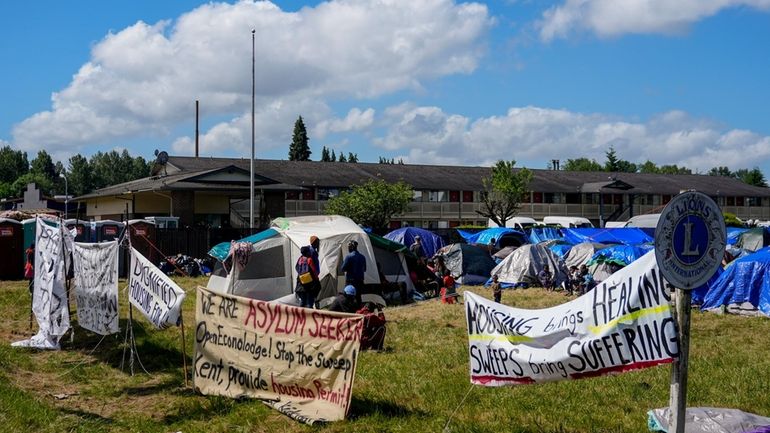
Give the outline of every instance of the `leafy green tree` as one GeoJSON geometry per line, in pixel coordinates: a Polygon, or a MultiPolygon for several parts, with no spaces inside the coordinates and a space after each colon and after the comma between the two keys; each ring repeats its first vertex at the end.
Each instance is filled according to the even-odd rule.
{"type": "Polygon", "coordinates": [[[587,158],[582,157],[575,159],[568,159],[563,166],[563,170],[568,171],[587,171],[592,172],[603,171],[603,167],[599,163],[594,160],[591,160],[587,158]]]}
{"type": "Polygon", "coordinates": [[[326,146],[323,146],[321,156],[321,161],[324,162],[330,162],[331,160],[331,158],[329,150],[326,146]]]}
{"type": "Polygon", "coordinates": [[[381,179],[371,179],[362,184],[353,186],[351,190],[341,192],[339,196],[330,199],[325,209],[326,214],[331,215],[335,214],[349,217],[358,224],[376,229],[385,229],[392,217],[407,212],[413,196],[413,191],[411,186],[403,182],[389,183],[381,179]]]}
{"type": "Polygon", "coordinates": [[[768,187],[765,177],[758,167],[755,167],[751,170],[745,169],[741,169],[737,170],[734,174],[738,179],[747,184],[750,185],[762,187],[768,187]]]}
{"type": "Polygon", "coordinates": [[[12,184],[18,177],[28,173],[29,169],[29,164],[26,152],[14,150],[9,146],[0,147],[0,183],[12,184]]]}
{"type": "Polygon", "coordinates": [[[0,198],[10,198],[14,197],[13,193],[12,192],[12,184],[7,182],[0,182],[0,198]]]}
{"type": "Polygon", "coordinates": [[[93,175],[93,187],[97,189],[145,177],[149,175],[150,167],[146,160],[141,157],[133,158],[125,149],[120,153],[114,150],[106,153],[98,152],[91,156],[89,162],[93,175]]]}
{"type": "Polygon", "coordinates": [[[482,193],[483,210],[476,212],[482,216],[490,219],[500,226],[505,227],[507,221],[518,213],[522,201],[529,192],[529,185],[533,177],[533,173],[525,167],[514,171],[515,160],[509,161],[499,160],[491,170],[491,175],[481,179],[485,189],[482,193]]]}
{"type": "Polygon", "coordinates": [[[648,160],[643,163],[644,164],[639,165],[639,172],[642,173],[646,173],[650,174],[659,173],[660,171],[659,167],[653,162],[649,160],[648,160]]]}
{"type": "Polygon", "coordinates": [[[48,184],[51,186],[55,185],[58,174],[54,163],[50,155],[44,150],[40,150],[37,155],[37,157],[30,162],[30,173],[36,174],[48,180],[48,184]]]}
{"type": "Polygon", "coordinates": [[[79,154],[71,156],[68,163],[69,167],[68,176],[70,194],[77,196],[86,194],[92,191],[94,182],[91,166],[86,158],[79,154]]]}
{"type": "Polygon", "coordinates": [[[734,177],[734,175],[728,167],[724,166],[720,166],[718,167],[714,167],[709,171],[708,175],[715,176],[734,177]]]}
{"type": "Polygon", "coordinates": [[[675,164],[673,165],[662,165],[659,169],[659,173],[664,174],[692,174],[692,170],[685,167],[680,167],[675,164]]]}
{"type": "Polygon", "coordinates": [[[37,188],[40,190],[43,195],[48,196],[54,195],[53,185],[53,181],[44,175],[37,173],[30,172],[23,175],[16,179],[11,185],[11,197],[21,197],[26,188],[28,183],[35,183],[37,188]]]}
{"type": "Polygon", "coordinates": [[[302,116],[299,116],[295,122],[292,140],[289,150],[289,161],[309,161],[310,159],[311,151],[309,147],[309,139],[302,116]]]}

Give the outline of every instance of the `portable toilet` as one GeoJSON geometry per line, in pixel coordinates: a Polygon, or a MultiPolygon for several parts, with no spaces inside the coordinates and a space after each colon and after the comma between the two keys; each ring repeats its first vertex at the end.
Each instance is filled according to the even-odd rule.
{"type": "Polygon", "coordinates": [[[142,219],[137,219],[128,221],[130,240],[132,247],[142,254],[146,258],[153,263],[156,263],[157,254],[155,245],[156,241],[156,228],[154,223],[150,221],[142,219]]]}
{"type": "Polygon", "coordinates": [[[64,221],[65,227],[69,230],[76,229],[75,242],[91,242],[92,239],[91,234],[91,222],[75,219],[68,219],[64,221]]]}
{"type": "Polygon", "coordinates": [[[96,230],[96,237],[95,241],[99,243],[104,242],[115,240],[119,238],[124,227],[124,223],[116,221],[110,220],[102,220],[96,222],[94,226],[96,230]]]}
{"type": "Polygon", "coordinates": [[[8,259],[0,260],[0,280],[13,280],[22,279],[25,260],[24,255],[24,227],[19,221],[6,218],[0,218],[0,249],[8,259]]]}
{"type": "MultiPolygon", "coordinates": [[[[22,260],[26,261],[25,250],[31,246],[31,244],[35,242],[36,236],[36,218],[29,218],[21,221],[23,228],[23,247],[21,253],[22,260]]],[[[49,219],[42,219],[44,223],[50,226],[58,227],[57,223],[49,219]]]]}

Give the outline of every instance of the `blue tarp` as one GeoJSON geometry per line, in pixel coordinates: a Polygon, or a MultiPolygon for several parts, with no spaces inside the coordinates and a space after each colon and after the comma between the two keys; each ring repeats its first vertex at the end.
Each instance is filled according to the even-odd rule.
{"type": "Polygon", "coordinates": [[[472,233],[458,229],[456,230],[468,244],[482,244],[487,245],[493,238],[496,241],[495,246],[499,248],[500,246],[500,240],[505,236],[514,236],[521,241],[526,242],[527,237],[523,232],[509,228],[500,227],[486,229],[477,233],[472,233]]]}
{"type": "Polygon", "coordinates": [[[444,239],[430,231],[419,228],[411,227],[404,227],[390,232],[383,237],[389,240],[400,243],[408,247],[414,243],[414,237],[418,235],[421,237],[421,242],[425,256],[429,258],[435,255],[436,252],[445,245],[444,239]]]}
{"type": "MultiPolygon", "coordinates": [[[[238,240],[238,242],[246,242],[255,243],[268,238],[278,235],[277,231],[273,229],[268,229],[238,240]]],[[[221,261],[224,261],[228,254],[230,249],[230,242],[223,242],[213,247],[208,253],[211,256],[221,261]]]]}
{"type": "Polygon", "coordinates": [[[704,309],[711,309],[732,304],[750,303],[765,315],[770,316],[770,247],[760,249],[754,253],[736,260],[724,271],[706,295],[702,307],[704,309]]]}
{"type": "Polygon", "coordinates": [[[727,245],[735,245],[739,239],[741,234],[749,230],[747,228],[731,227],[726,227],[727,237],[727,245]]]}
{"type": "Polygon", "coordinates": [[[563,239],[557,228],[549,227],[534,227],[528,231],[529,235],[529,243],[536,244],[545,241],[554,239],[559,240],[563,239]]]}
{"type": "Polygon", "coordinates": [[[705,302],[705,298],[712,287],[714,287],[719,278],[724,271],[721,266],[720,266],[711,278],[703,285],[693,290],[692,289],[691,299],[692,305],[701,305],[705,302]]]}
{"type": "Polygon", "coordinates": [[[566,241],[575,244],[587,242],[610,244],[615,244],[636,245],[653,242],[653,237],[646,233],[645,231],[638,228],[572,228],[568,229],[564,228],[561,232],[566,241]]]}
{"type": "Polygon", "coordinates": [[[615,245],[600,250],[596,252],[589,262],[589,265],[599,262],[612,262],[626,266],[644,255],[654,248],[650,245],[615,245]]]}
{"type": "Polygon", "coordinates": [[[573,245],[569,244],[558,243],[547,247],[559,257],[563,259],[573,246],[573,245]]]}

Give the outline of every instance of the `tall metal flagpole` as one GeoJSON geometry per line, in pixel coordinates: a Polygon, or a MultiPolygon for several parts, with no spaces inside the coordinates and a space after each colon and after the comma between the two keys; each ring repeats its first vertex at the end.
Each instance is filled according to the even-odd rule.
{"type": "Polygon", "coordinates": [[[255,198],[254,171],[255,145],[255,29],[252,29],[252,96],[251,119],[251,147],[250,170],[250,216],[249,221],[251,230],[254,226],[254,219],[255,215],[254,202],[255,198]]]}

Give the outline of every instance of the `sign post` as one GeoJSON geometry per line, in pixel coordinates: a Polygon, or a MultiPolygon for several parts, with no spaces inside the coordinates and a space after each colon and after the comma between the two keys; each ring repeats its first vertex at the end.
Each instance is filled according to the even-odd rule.
{"type": "Polygon", "coordinates": [[[721,210],[715,202],[705,194],[694,191],[686,191],[675,197],[662,212],[655,233],[655,242],[656,260],[664,278],[676,288],[674,293],[676,317],[679,340],[679,357],[672,367],[671,382],[669,433],[683,433],[685,428],[690,322],[691,290],[706,283],[721,264],[726,244],[726,231],[721,210]]]}

